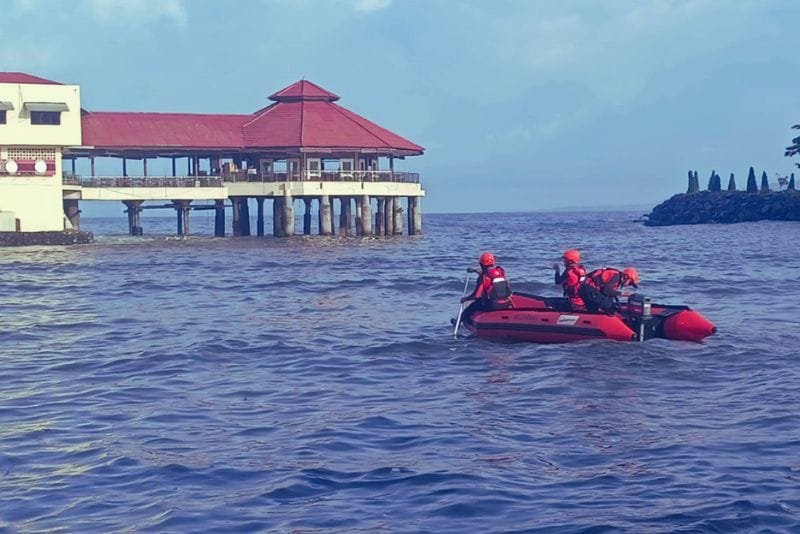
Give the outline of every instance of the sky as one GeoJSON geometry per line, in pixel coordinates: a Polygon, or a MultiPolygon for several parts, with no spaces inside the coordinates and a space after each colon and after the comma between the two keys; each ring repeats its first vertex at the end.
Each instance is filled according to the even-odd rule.
{"type": "Polygon", "coordinates": [[[303,77],[341,96],[339,104],[426,148],[424,156],[405,159],[400,170],[419,172],[427,194],[424,205],[426,212],[533,211],[566,208],[650,207],[686,189],[688,169],[697,170],[703,185],[714,169],[725,181],[733,171],[741,188],[751,165],[773,178],[798,170],[782,153],[796,132],[790,127],[800,122],[799,2],[795,0],[563,0],[241,0],[0,0],[4,22],[0,27],[0,70],[18,71],[81,86],[83,108],[96,111],[158,111],[213,113],[252,113],[269,103],[267,96],[303,77]]]}

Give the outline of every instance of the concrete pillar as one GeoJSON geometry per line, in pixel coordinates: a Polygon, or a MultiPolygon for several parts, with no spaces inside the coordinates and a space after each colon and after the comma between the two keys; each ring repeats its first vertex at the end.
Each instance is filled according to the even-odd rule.
{"type": "Polygon", "coordinates": [[[385,219],[385,199],[382,197],[377,197],[377,208],[375,218],[375,235],[379,236],[384,235],[385,219]]]}
{"type": "Polygon", "coordinates": [[[384,230],[384,235],[389,236],[393,235],[394,231],[394,197],[385,197],[384,212],[385,221],[384,230]]]}
{"type": "Polygon", "coordinates": [[[138,200],[133,200],[131,201],[123,201],[127,211],[129,228],[129,235],[142,235],[140,219],[141,206],[144,201],[138,200]]]}
{"type": "Polygon", "coordinates": [[[295,231],[294,204],[292,194],[286,194],[284,197],[284,221],[283,219],[284,227],[283,234],[286,238],[294,235],[295,231]]]}
{"type": "Polygon", "coordinates": [[[312,216],[311,214],[312,202],[312,198],[303,198],[305,206],[304,218],[303,223],[303,235],[311,235],[311,220],[312,216]]]}
{"type": "Polygon", "coordinates": [[[362,196],[355,197],[355,235],[359,236],[363,236],[363,227],[361,215],[362,215],[362,196]]]}
{"type": "Polygon", "coordinates": [[[256,197],[257,205],[257,236],[264,236],[264,205],[265,197],[256,197]]]}
{"type": "Polygon", "coordinates": [[[319,231],[320,235],[332,235],[332,230],[331,226],[332,220],[331,211],[331,203],[329,195],[322,195],[319,199],[319,231]]]}
{"type": "Polygon", "coordinates": [[[413,226],[411,230],[410,229],[410,234],[415,235],[422,235],[422,218],[421,197],[413,197],[413,226]]]}
{"type": "Polygon", "coordinates": [[[394,203],[394,235],[403,235],[403,211],[401,206],[400,197],[396,197],[394,203]]]}
{"type": "Polygon", "coordinates": [[[330,225],[331,235],[336,235],[337,226],[336,225],[335,208],[334,197],[330,197],[330,225]]]}
{"type": "Polygon", "coordinates": [[[408,196],[410,197],[406,197],[406,227],[408,230],[408,235],[413,235],[413,202],[412,197],[408,196]]]}
{"type": "Polygon", "coordinates": [[[190,235],[190,209],[189,204],[190,206],[191,201],[187,200],[188,201],[182,201],[186,204],[182,207],[183,215],[183,225],[184,235],[190,235]]]}
{"type": "Polygon", "coordinates": [[[64,212],[71,225],[74,230],[79,230],[80,226],[80,219],[79,200],[75,199],[71,200],[64,199],[63,204],[64,212]]]}
{"type": "Polygon", "coordinates": [[[284,210],[283,206],[284,202],[284,197],[274,197],[273,202],[273,236],[282,238],[284,226],[283,222],[284,216],[284,210]]]}
{"type": "Polygon", "coordinates": [[[241,236],[250,236],[251,232],[249,206],[249,197],[243,197],[240,202],[240,220],[241,236]]]}
{"type": "Polygon", "coordinates": [[[175,207],[177,215],[177,235],[189,235],[190,231],[189,224],[190,200],[174,200],[173,204],[175,207]]]}
{"type": "Polygon", "coordinates": [[[372,215],[370,199],[369,195],[363,195],[361,199],[361,211],[362,231],[362,235],[372,235],[373,231],[372,224],[372,215]]]}
{"type": "MultiPolygon", "coordinates": [[[[217,199],[219,200],[215,200],[215,237],[225,237],[225,215],[224,200],[217,199]]],[[[173,160],[174,163],[174,157],[173,160]]]]}
{"type": "Polygon", "coordinates": [[[350,231],[350,197],[340,197],[340,211],[338,235],[343,236],[349,235],[350,231]]]}
{"type": "Polygon", "coordinates": [[[240,213],[240,197],[231,197],[232,207],[232,236],[241,236],[240,213]]]}

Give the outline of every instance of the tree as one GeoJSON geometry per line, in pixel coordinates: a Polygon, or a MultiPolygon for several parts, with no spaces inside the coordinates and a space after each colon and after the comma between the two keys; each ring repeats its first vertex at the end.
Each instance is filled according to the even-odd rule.
{"type": "Polygon", "coordinates": [[[736,190],[736,186],[734,174],[735,173],[731,173],[730,176],[727,188],[728,191],[734,191],[736,190]]]}
{"type": "Polygon", "coordinates": [[[789,181],[787,189],[790,190],[795,190],[795,178],[794,173],[792,173],[789,181]]]}
{"type": "Polygon", "coordinates": [[[750,167],[748,177],[747,186],[746,190],[750,193],[757,192],[758,190],[754,169],[753,167],[750,167]]]}
{"type": "MultiPolygon", "coordinates": [[[[792,145],[786,147],[785,156],[790,157],[800,154],[800,136],[799,136],[792,139],[792,145]]],[[[796,124],[791,128],[800,130],[800,124],[796,124]]],[[[800,163],[794,164],[800,169],[800,163]]]]}
{"type": "Polygon", "coordinates": [[[769,192],[770,189],[767,175],[765,171],[762,172],[760,191],[763,192],[769,192]]]}
{"type": "Polygon", "coordinates": [[[715,171],[712,171],[708,184],[708,191],[712,191],[716,192],[721,190],[721,180],[719,176],[715,171]]]}
{"type": "Polygon", "coordinates": [[[696,174],[695,174],[690,170],[688,173],[688,186],[687,193],[695,193],[699,191],[699,184],[697,180],[696,174]]]}

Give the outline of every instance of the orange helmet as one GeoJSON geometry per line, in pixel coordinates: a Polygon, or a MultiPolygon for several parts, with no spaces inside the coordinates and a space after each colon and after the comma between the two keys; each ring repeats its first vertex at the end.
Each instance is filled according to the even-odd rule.
{"type": "Polygon", "coordinates": [[[623,270],[623,274],[627,277],[631,284],[634,288],[638,288],[639,275],[637,270],[631,267],[628,267],[623,270]]]}
{"type": "Polygon", "coordinates": [[[565,260],[572,263],[578,263],[581,261],[580,252],[574,249],[569,250],[565,251],[562,257],[565,260]]]}
{"type": "Polygon", "coordinates": [[[479,262],[482,267],[491,267],[495,265],[495,257],[491,252],[486,252],[482,254],[479,259],[479,262]]]}

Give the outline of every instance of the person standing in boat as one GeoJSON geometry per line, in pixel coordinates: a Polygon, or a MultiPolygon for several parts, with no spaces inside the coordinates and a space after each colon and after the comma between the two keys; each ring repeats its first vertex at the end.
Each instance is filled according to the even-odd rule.
{"type": "Polygon", "coordinates": [[[578,311],[586,309],[583,299],[578,294],[580,286],[587,274],[586,270],[580,263],[581,259],[579,250],[571,249],[564,252],[562,258],[564,266],[564,270],[562,274],[559,264],[553,264],[553,268],[555,272],[554,283],[563,287],[563,294],[567,302],[567,311],[578,311]]]}
{"type": "Polygon", "coordinates": [[[476,311],[485,311],[499,309],[506,309],[512,307],[511,296],[511,288],[503,268],[497,264],[494,254],[490,252],[485,252],[478,258],[481,269],[473,292],[461,299],[461,303],[473,301],[464,311],[464,316],[468,317],[476,311]]]}
{"type": "Polygon", "coordinates": [[[604,268],[595,270],[588,274],[579,288],[578,294],[583,300],[588,312],[601,312],[612,314],[620,308],[618,298],[622,293],[622,288],[629,286],[638,288],[639,275],[635,268],[629,267],[621,271],[614,268],[604,268]]]}

